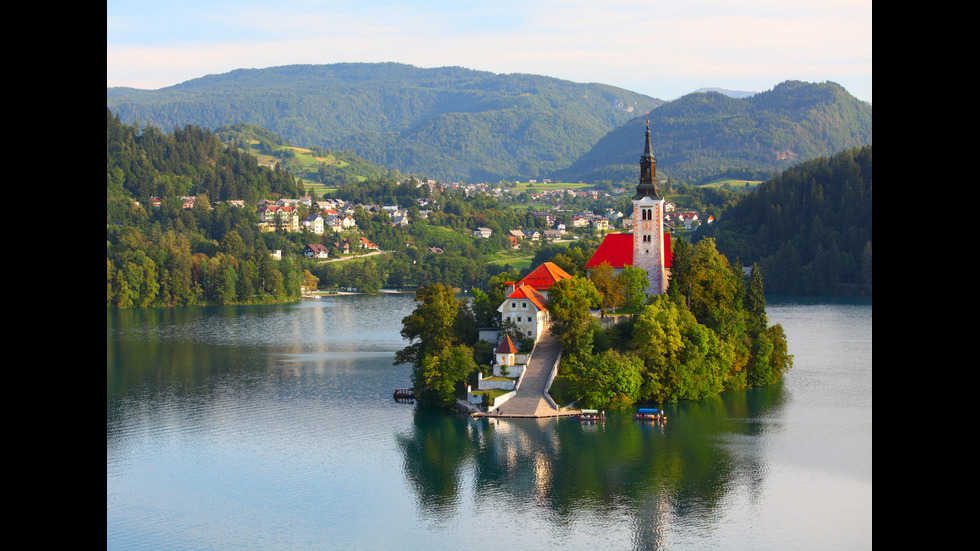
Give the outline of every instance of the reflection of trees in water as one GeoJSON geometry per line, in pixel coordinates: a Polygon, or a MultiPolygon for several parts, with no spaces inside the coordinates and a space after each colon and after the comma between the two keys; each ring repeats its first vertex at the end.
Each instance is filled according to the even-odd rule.
{"type": "Polygon", "coordinates": [[[738,489],[754,490],[765,478],[757,436],[775,428],[769,420],[787,398],[780,385],[724,394],[701,401],[667,405],[667,427],[633,421],[627,412],[607,412],[609,419],[603,424],[584,424],[568,419],[472,419],[440,413],[417,412],[414,432],[400,439],[406,475],[416,492],[421,509],[442,515],[453,514],[461,499],[462,479],[472,473],[474,498],[478,503],[496,500],[491,509],[526,510],[533,507],[545,507],[556,525],[565,526],[589,514],[631,519],[634,547],[646,549],[665,548],[672,524],[682,519],[685,525],[696,524],[710,531],[723,498],[738,489]]]}
{"type": "Polygon", "coordinates": [[[467,429],[468,419],[434,410],[418,409],[415,415],[413,433],[397,438],[403,453],[405,474],[417,495],[419,509],[435,515],[452,515],[459,502],[462,472],[465,461],[473,455],[479,444],[473,432],[467,429]]]}

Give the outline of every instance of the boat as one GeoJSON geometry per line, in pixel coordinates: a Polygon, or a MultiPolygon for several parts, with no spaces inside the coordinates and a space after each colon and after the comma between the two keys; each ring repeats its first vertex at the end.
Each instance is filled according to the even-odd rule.
{"type": "Polygon", "coordinates": [[[395,389],[393,395],[393,399],[397,402],[412,402],[415,398],[413,389],[409,388],[402,388],[400,389],[395,389]]]}
{"type": "Polygon", "coordinates": [[[579,414],[574,416],[574,419],[581,421],[604,421],[605,419],[604,411],[600,412],[599,410],[591,409],[582,409],[579,414]]]}
{"type": "Polygon", "coordinates": [[[662,410],[653,408],[639,408],[637,413],[633,415],[634,420],[665,421],[665,417],[662,410]]]}

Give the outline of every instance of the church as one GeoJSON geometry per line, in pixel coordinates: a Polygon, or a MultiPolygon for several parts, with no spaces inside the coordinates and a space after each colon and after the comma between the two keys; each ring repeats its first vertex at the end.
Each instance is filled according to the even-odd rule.
{"type": "Polygon", "coordinates": [[[631,234],[625,233],[607,235],[586,265],[586,269],[597,267],[605,262],[609,263],[617,274],[626,266],[633,266],[646,270],[648,277],[647,296],[664,294],[667,290],[671,259],[670,234],[664,232],[664,198],[661,194],[656,179],[656,158],[652,151],[650,127],[648,119],[646,130],[646,140],[643,154],[640,159],[640,178],[633,200],[633,230],[631,234]]]}

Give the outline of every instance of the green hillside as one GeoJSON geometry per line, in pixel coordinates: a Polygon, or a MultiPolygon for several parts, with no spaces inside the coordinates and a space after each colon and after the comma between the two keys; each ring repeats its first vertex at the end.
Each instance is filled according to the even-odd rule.
{"type": "Polygon", "coordinates": [[[714,238],[720,251],[732,260],[738,259],[745,265],[758,264],[762,269],[768,291],[779,293],[832,294],[872,294],[872,250],[873,230],[872,187],[872,145],[840,151],[833,156],[814,159],[799,164],[774,177],[724,211],[716,222],[702,231],[701,236],[714,238]]]}
{"type": "Polygon", "coordinates": [[[501,75],[455,67],[424,69],[396,63],[353,64],[299,65],[259,69],[242,69],[219,75],[211,75],[159,90],[107,89],[107,106],[123,120],[155,125],[161,128],[178,128],[191,124],[213,129],[244,122],[265,128],[291,143],[331,150],[350,150],[372,163],[412,174],[446,180],[477,181],[540,178],[572,163],[605,134],[640,113],[659,107],[662,101],[603,84],[581,84],[547,77],[522,74],[501,75]]]}
{"type": "MultiPolygon", "coordinates": [[[[859,101],[838,85],[830,82],[821,84],[787,81],[769,91],[739,99],[713,92],[690,94],[664,105],[649,114],[654,151],[658,158],[658,175],[699,183],[724,175],[760,181],[799,162],[872,143],[872,110],[869,104],[859,101]]],[[[555,179],[591,181],[603,180],[630,181],[635,180],[635,167],[640,152],[638,148],[645,131],[646,117],[641,115],[612,131],[567,169],[556,173],[555,179]]]]}
{"type": "Polygon", "coordinates": [[[255,156],[259,164],[272,167],[279,163],[283,169],[302,179],[304,191],[322,194],[326,191],[342,186],[370,180],[375,180],[392,175],[390,170],[366,161],[351,151],[331,151],[320,148],[305,148],[293,146],[273,133],[259,126],[245,123],[233,125],[220,127],[213,132],[226,144],[234,144],[255,156]]]}

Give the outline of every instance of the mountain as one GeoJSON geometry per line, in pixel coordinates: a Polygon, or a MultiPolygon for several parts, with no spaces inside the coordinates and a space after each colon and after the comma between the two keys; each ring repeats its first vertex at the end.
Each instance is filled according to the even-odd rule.
{"type": "Polygon", "coordinates": [[[749,97],[760,92],[757,91],[752,91],[732,90],[720,88],[701,88],[693,92],[695,93],[716,92],[734,98],[742,98],[749,97]]]}
{"type": "MultiPolygon", "coordinates": [[[[842,150],[872,143],[872,106],[857,99],[837,84],[786,81],[767,91],[744,98],[732,98],[717,92],[693,93],[664,104],[649,115],[654,151],[658,159],[658,175],[697,182],[725,173],[742,172],[746,177],[754,175],[760,180],[807,159],[831,155],[842,150]]],[[[636,179],[636,167],[645,130],[646,117],[637,117],[606,135],[590,150],[568,168],[557,172],[553,177],[563,180],[592,182],[597,180],[630,181],[636,179]]]]}
{"type": "Polygon", "coordinates": [[[213,129],[242,122],[260,125],[293,144],[335,150],[350,150],[370,162],[411,174],[447,180],[478,181],[539,178],[571,164],[607,133],[639,114],[657,108],[663,101],[604,84],[583,84],[547,77],[523,74],[502,75],[456,67],[425,69],[394,63],[366,64],[350,63],[329,65],[297,65],[258,69],[242,69],[219,75],[210,75],[158,90],[107,88],[107,107],[127,121],[151,124],[166,130],[191,124],[213,129]]]}

